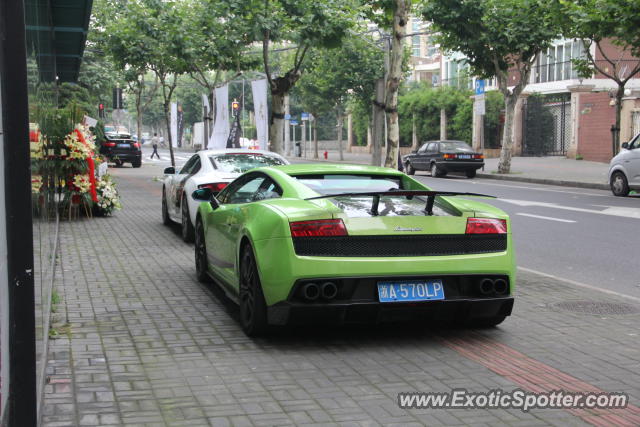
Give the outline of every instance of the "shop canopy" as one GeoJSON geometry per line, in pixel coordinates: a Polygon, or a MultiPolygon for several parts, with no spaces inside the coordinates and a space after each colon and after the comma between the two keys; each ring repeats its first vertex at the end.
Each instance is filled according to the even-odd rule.
{"type": "Polygon", "coordinates": [[[26,16],[27,55],[28,59],[37,61],[41,81],[55,81],[57,76],[59,82],[77,82],[82,58],[84,52],[93,0],[25,0],[26,16]]]}

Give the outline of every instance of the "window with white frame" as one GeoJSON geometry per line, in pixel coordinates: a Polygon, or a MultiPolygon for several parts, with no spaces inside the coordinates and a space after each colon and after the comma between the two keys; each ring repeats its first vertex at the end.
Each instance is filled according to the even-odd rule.
{"type": "Polygon", "coordinates": [[[573,40],[555,44],[542,52],[538,56],[534,70],[533,81],[536,83],[541,83],[565,80],[578,78],[578,74],[573,64],[572,60],[586,57],[585,49],[581,40],[573,40]]]}

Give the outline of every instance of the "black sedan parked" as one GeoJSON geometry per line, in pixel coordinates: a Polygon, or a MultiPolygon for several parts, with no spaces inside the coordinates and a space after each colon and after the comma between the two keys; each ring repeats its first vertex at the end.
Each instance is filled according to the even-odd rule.
{"type": "Polygon", "coordinates": [[[142,161],[142,153],[140,144],[136,141],[132,139],[130,135],[124,134],[113,134],[109,133],[105,134],[106,140],[101,144],[100,153],[116,164],[117,166],[121,166],[124,162],[130,162],[135,169],[141,167],[142,161]]]}
{"type": "Polygon", "coordinates": [[[446,140],[439,141],[429,141],[424,143],[419,149],[411,154],[404,156],[403,163],[406,173],[412,176],[418,170],[430,170],[433,177],[440,177],[444,176],[449,172],[464,172],[468,178],[472,178],[476,176],[476,171],[484,166],[484,156],[480,153],[474,152],[472,148],[466,143],[462,141],[446,140]]]}

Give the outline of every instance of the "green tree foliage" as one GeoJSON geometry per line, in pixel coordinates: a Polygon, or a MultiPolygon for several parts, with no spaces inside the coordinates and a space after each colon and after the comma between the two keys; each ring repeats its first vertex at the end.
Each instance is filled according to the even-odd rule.
{"type": "Polygon", "coordinates": [[[230,15],[236,17],[241,17],[244,24],[248,26],[246,42],[250,43],[257,42],[262,44],[262,55],[263,65],[271,93],[272,117],[269,135],[273,150],[283,154],[283,139],[284,99],[301,76],[306,55],[310,48],[337,47],[355,22],[357,4],[352,0],[327,0],[314,2],[306,0],[231,0],[228,2],[230,15]],[[295,48],[295,53],[291,67],[285,71],[276,74],[272,68],[270,48],[273,43],[286,43],[295,48]]]}
{"type": "MultiPolygon", "coordinates": [[[[363,35],[345,39],[340,48],[330,49],[319,49],[311,52],[309,70],[302,78],[299,84],[300,96],[303,106],[317,118],[324,114],[331,113],[337,117],[337,128],[341,130],[347,102],[350,98],[356,102],[367,104],[373,96],[375,83],[384,73],[384,60],[383,53],[370,37],[363,35]]],[[[342,158],[342,132],[338,131],[338,137],[341,160],[342,158]]],[[[317,138],[314,138],[314,158],[318,158],[317,145],[317,138]]]]}
{"type": "Polygon", "coordinates": [[[426,0],[422,11],[423,17],[433,23],[434,30],[439,32],[438,40],[444,50],[460,52],[464,54],[473,74],[483,78],[496,77],[498,87],[505,99],[505,123],[500,161],[498,169],[499,173],[509,173],[513,140],[513,120],[517,100],[529,79],[533,64],[538,53],[560,34],[555,3],[544,0],[426,0]],[[515,82],[509,79],[510,72],[517,76],[515,82]]]}
{"type": "Polygon", "coordinates": [[[618,131],[612,143],[612,155],[618,154],[619,146],[619,133],[621,118],[622,101],[626,83],[640,73],[640,2],[636,0],[560,0],[563,12],[558,14],[559,20],[566,36],[582,39],[585,49],[586,59],[578,59],[573,62],[583,77],[590,78],[597,72],[614,81],[618,87],[616,93],[616,127],[618,131]],[[622,55],[607,53],[603,46],[605,41],[610,41],[621,49],[626,54],[622,55]],[[592,55],[591,47],[594,43],[597,55],[601,60],[596,60],[596,56],[592,55]]]}

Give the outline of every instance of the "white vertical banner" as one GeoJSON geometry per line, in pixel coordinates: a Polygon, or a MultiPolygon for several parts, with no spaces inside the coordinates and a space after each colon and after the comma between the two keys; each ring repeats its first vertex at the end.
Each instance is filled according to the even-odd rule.
{"type": "Polygon", "coordinates": [[[257,80],[251,82],[255,114],[257,137],[260,149],[264,150],[268,150],[268,117],[267,94],[267,79],[257,80]]]}
{"type": "Polygon", "coordinates": [[[202,95],[203,114],[204,117],[204,112],[206,107],[207,114],[210,114],[211,110],[210,104],[207,95],[203,94],[202,95]]]}
{"type": "Polygon", "coordinates": [[[216,112],[215,121],[212,134],[209,140],[208,149],[222,149],[226,148],[226,143],[230,132],[229,117],[228,94],[228,84],[215,89],[215,98],[216,112]]]}
{"type": "Polygon", "coordinates": [[[170,112],[170,122],[171,142],[173,147],[178,147],[178,118],[177,103],[171,103],[170,112]]]}

